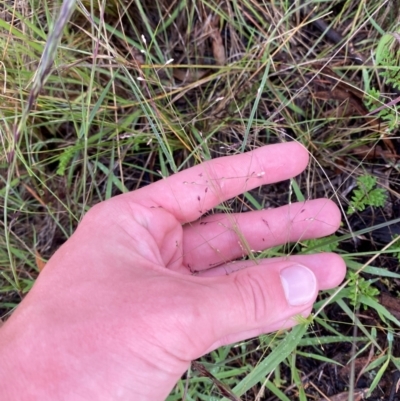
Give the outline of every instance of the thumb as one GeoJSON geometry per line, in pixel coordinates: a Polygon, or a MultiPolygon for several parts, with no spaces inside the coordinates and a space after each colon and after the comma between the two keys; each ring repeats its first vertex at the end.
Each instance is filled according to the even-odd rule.
{"type": "Polygon", "coordinates": [[[301,314],[305,316],[309,315],[318,292],[318,283],[315,273],[309,268],[293,261],[281,261],[273,263],[270,262],[247,268],[225,276],[215,277],[214,290],[213,295],[207,300],[207,314],[208,324],[214,336],[213,342],[207,352],[220,346],[280,329],[290,327],[296,324],[295,316],[301,314]]]}

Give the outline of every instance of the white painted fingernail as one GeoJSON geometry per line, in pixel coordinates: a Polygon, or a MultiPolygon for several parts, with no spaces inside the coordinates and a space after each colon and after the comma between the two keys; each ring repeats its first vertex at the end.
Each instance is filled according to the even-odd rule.
{"type": "Polygon", "coordinates": [[[298,306],[307,304],[315,299],[315,292],[317,288],[317,281],[313,272],[305,266],[299,265],[294,265],[283,269],[280,273],[281,280],[287,301],[292,306],[298,306]]]}

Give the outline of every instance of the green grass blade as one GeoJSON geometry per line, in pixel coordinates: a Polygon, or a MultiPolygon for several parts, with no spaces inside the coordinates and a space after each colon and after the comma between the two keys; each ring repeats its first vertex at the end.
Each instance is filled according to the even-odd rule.
{"type": "Polygon", "coordinates": [[[266,376],[271,372],[295,350],[303,336],[307,332],[308,324],[299,324],[293,328],[271,352],[268,356],[257,365],[252,372],[243,379],[238,385],[234,387],[233,392],[237,395],[242,395],[257,383],[264,383],[266,376]]]}

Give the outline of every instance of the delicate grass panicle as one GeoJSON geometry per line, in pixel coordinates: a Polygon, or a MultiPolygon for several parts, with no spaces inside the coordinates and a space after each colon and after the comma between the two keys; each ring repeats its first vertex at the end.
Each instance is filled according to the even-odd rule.
{"type": "MultiPolygon", "coordinates": [[[[339,289],[321,294],[315,305],[315,314],[290,332],[279,332],[220,349],[207,356],[178,383],[168,400],[244,399],[249,400],[309,400],[360,399],[362,394],[373,400],[389,397],[392,387],[391,370],[400,368],[398,341],[400,309],[397,236],[400,232],[397,120],[399,17],[398,0],[366,1],[335,0],[329,1],[193,0],[89,1],[50,3],[43,0],[16,2],[0,0],[0,144],[0,199],[4,235],[0,235],[0,304],[3,318],[18,304],[56,249],[71,235],[82,216],[92,205],[120,193],[130,191],[210,158],[251,150],[269,143],[296,140],[308,148],[312,160],[307,170],[297,179],[247,193],[219,207],[227,213],[273,207],[296,201],[307,202],[310,198],[327,197],[337,202],[343,212],[343,225],[335,236],[315,241],[302,241],[251,254],[253,258],[335,250],[343,254],[350,272],[349,278],[339,289]]],[[[274,235],[265,222],[266,235],[274,235]]],[[[240,243],[247,245],[236,227],[240,243]]],[[[299,215],[290,216],[293,226],[299,215]]]]}

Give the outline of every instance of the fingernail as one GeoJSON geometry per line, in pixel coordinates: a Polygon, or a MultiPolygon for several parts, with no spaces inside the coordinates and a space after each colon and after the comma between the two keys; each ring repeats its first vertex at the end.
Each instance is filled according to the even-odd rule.
{"type": "Polygon", "coordinates": [[[280,273],[281,280],[287,301],[292,306],[298,306],[306,304],[313,300],[317,284],[315,276],[311,270],[304,266],[300,265],[293,265],[282,270],[280,273]]]}

